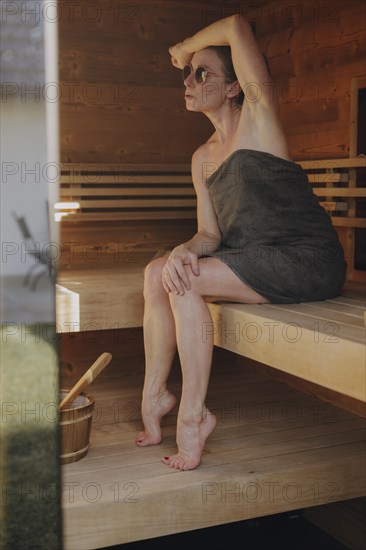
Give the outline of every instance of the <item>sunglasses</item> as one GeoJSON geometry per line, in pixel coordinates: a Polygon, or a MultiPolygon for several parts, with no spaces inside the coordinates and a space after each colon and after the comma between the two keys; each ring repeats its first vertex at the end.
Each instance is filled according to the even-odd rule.
{"type": "MultiPolygon", "coordinates": [[[[207,69],[201,66],[198,66],[194,72],[194,77],[197,84],[203,84],[207,78],[208,74],[211,74],[217,76],[222,76],[207,70],[207,69]]],[[[183,81],[185,81],[191,74],[193,70],[193,68],[191,65],[187,65],[183,68],[182,73],[183,81]]]]}

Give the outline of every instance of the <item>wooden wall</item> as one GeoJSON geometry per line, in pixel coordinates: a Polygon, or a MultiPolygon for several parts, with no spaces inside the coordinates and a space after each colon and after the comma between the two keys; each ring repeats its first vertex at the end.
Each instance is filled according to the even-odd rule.
{"type": "Polygon", "coordinates": [[[325,0],[254,2],[143,0],[137,2],[104,0],[96,3],[86,2],[72,7],[72,2],[61,2],[60,38],[61,124],[62,162],[189,162],[194,149],[209,136],[214,128],[204,115],[185,111],[181,73],[171,65],[168,47],[219,18],[238,11],[255,23],[258,40],[269,61],[273,78],[276,82],[281,104],[281,117],[289,139],[292,155],[296,160],[348,156],[349,142],[350,92],[352,76],[365,73],[365,3],[361,0],[325,0]]]}
{"type": "Polygon", "coordinates": [[[60,77],[63,93],[61,104],[61,124],[62,162],[135,162],[139,163],[164,162],[189,162],[194,149],[209,136],[210,124],[204,115],[189,113],[185,110],[184,89],[180,71],[172,66],[168,48],[202,27],[202,2],[184,1],[140,1],[136,2],[104,0],[98,3],[100,11],[90,8],[89,12],[75,7],[74,23],[69,24],[69,15],[65,10],[60,25],[60,77]],[[92,17],[99,20],[91,22],[92,17]]]}
{"type": "MultiPolygon", "coordinates": [[[[239,12],[254,24],[258,41],[268,60],[280,99],[282,121],[289,140],[291,154],[295,160],[348,157],[350,152],[351,78],[366,73],[365,60],[366,39],[365,18],[366,13],[364,0],[299,0],[253,1],[140,0],[136,2],[111,0],[73,4],[70,0],[61,2],[59,34],[61,97],[60,105],[61,125],[61,158],[62,162],[123,163],[190,163],[192,152],[212,134],[213,126],[203,114],[186,112],[180,71],[171,66],[169,47],[217,19],[239,12]]],[[[67,223],[62,223],[62,241],[113,249],[120,244],[120,235],[124,244],[137,248],[144,242],[143,253],[135,257],[145,259],[163,245],[173,246],[190,238],[196,229],[196,221],[188,220],[185,224],[170,222],[94,224],[93,228],[67,223]]],[[[350,249],[350,240],[347,231],[340,229],[342,245],[350,249]]],[[[60,266],[70,266],[70,248],[66,247],[60,266]]],[[[110,262],[112,256],[104,253],[100,262],[110,262]]]]}

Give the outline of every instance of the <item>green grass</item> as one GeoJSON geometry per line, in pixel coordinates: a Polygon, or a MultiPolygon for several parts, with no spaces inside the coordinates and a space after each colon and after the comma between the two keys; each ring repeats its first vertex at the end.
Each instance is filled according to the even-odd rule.
{"type": "Polygon", "coordinates": [[[58,400],[58,362],[54,328],[37,325],[32,327],[2,325],[1,330],[1,356],[0,371],[1,381],[1,517],[2,522],[0,548],[23,549],[32,548],[41,550],[61,548],[60,523],[58,445],[57,410],[58,400]]]}

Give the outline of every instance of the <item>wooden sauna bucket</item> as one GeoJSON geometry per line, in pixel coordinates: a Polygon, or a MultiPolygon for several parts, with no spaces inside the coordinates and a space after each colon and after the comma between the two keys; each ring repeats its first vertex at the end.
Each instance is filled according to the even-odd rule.
{"type": "MultiPolygon", "coordinates": [[[[94,397],[82,392],[67,408],[59,411],[60,438],[61,452],[60,456],[61,464],[65,464],[78,461],[86,455],[89,448],[89,441],[95,402],[94,397]]],[[[61,389],[60,392],[60,403],[69,391],[61,389]]]]}

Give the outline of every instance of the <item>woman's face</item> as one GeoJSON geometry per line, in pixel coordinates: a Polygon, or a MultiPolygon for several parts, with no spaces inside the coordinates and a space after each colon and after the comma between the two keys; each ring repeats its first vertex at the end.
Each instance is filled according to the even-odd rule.
{"type": "Polygon", "coordinates": [[[191,61],[191,66],[193,69],[190,75],[183,81],[186,88],[185,93],[186,110],[197,112],[217,110],[224,102],[225,98],[226,85],[222,62],[214,50],[207,49],[203,49],[194,54],[191,61]],[[204,67],[207,71],[207,75],[203,84],[197,83],[195,77],[195,71],[198,67],[204,67]]]}

